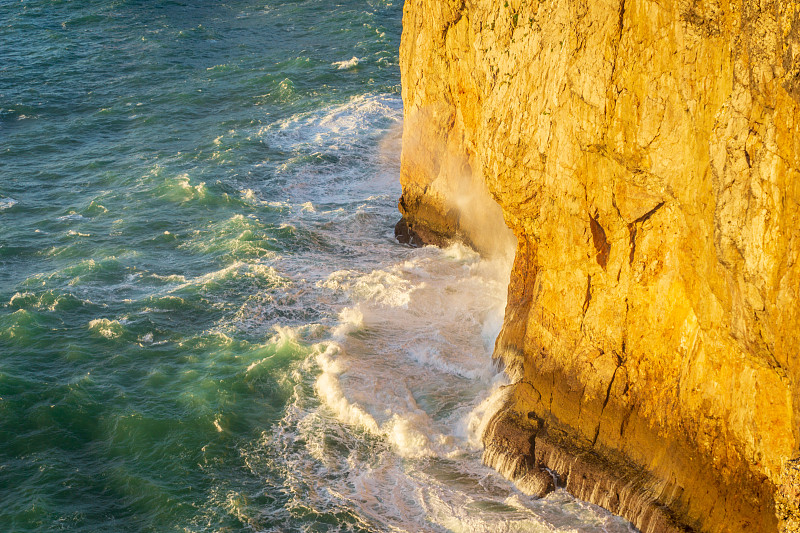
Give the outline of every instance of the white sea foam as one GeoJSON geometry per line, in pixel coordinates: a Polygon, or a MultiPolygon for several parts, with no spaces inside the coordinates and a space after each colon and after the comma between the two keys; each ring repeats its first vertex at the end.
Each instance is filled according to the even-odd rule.
{"type": "Polygon", "coordinates": [[[244,189],[240,191],[241,197],[245,202],[255,205],[259,205],[263,203],[257,196],[257,194],[251,189],[244,189]]]}
{"type": "Polygon", "coordinates": [[[508,390],[503,387],[509,383],[507,377],[503,372],[493,377],[491,386],[476,398],[476,405],[463,417],[458,421],[453,430],[454,434],[463,439],[471,450],[482,450],[481,438],[491,417],[504,402],[507,397],[508,390]]]}
{"type": "Polygon", "coordinates": [[[339,323],[333,330],[332,337],[337,340],[342,340],[349,334],[363,328],[364,324],[364,318],[363,314],[358,307],[350,307],[342,310],[339,316],[339,323]]]}
{"type": "Polygon", "coordinates": [[[186,173],[175,177],[170,186],[174,188],[182,193],[182,199],[197,198],[203,198],[206,194],[206,187],[205,182],[201,182],[196,185],[192,185],[189,177],[186,173]]]}
{"type": "Polygon", "coordinates": [[[162,275],[151,273],[150,276],[154,279],[158,280],[165,283],[186,283],[186,279],[185,276],[178,274],[166,275],[162,275]]]}
{"type": "Polygon", "coordinates": [[[338,418],[345,423],[362,427],[375,434],[379,434],[379,428],[374,418],[356,403],[349,401],[343,391],[338,377],[344,370],[343,364],[335,358],[339,348],[335,345],[329,345],[325,351],[318,353],[317,362],[322,371],[316,383],[316,390],[327,406],[332,409],[338,418]]]}
{"type": "Polygon", "coordinates": [[[85,217],[73,211],[66,215],[65,215],[58,217],[59,222],[60,221],[75,221],[84,220],[85,217]]]}
{"type": "Polygon", "coordinates": [[[496,321],[504,306],[504,281],[492,276],[505,275],[508,269],[494,270],[483,264],[479,256],[462,246],[456,245],[443,251],[433,248],[422,250],[413,258],[390,267],[365,273],[338,270],[319,283],[320,288],[347,295],[356,305],[342,311],[338,325],[333,331],[335,341],[317,358],[322,373],[317,383],[319,395],[345,423],[361,423],[366,429],[384,436],[402,457],[448,457],[474,447],[467,433],[478,426],[460,420],[478,417],[469,404],[442,409],[454,399],[461,396],[479,401],[491,391],[495,374],[491,362],[491,353],[480,334],[483,330],[497,334],[496,321]],[[358,338],[351,337],[354,331],[359,331],[358,338]]]}
{"type": "Polygon", "coordinates": [[[424,284],[415,287],[411,282],[400,276],[401,268],[393,268],[386,270],[376,270],[367,274],[363,274],[355,271],[345,270],[333,272],[327,279],[318,283],[318,287],[346,294],[355,301],[361,301],[391,307],[407,307],[411,299],[411,293],[415,290],[424,286],[424,284]]]}
{"type": "Polygon", "coordinates": [[[9,301],[8,305],[12,307],[20,306],[24,302],[35,297],[33,293],[27,291],[22,293],[18,292],[13,295],[9,301]]]}
{"type": "Polygon", "coordinates": [[[297,114],[259,130],[257,136],[268,138],[271,145],[289,151],[300,153],[324,148],[338,152],[344,152],[359,148],[361,143],[373,133],[376,124],[383,123],[387,121],[399,123],[402,118],[402,104],[398,97],[388,95],[360,95],[343,104],[332,106],[313,112],[297,114]]]}
{"type": "Polygon", "coordinates": [[[112,320],[104,318],[100,319],[96,319],[89,322],[88,326],[90,331],[107,339],[115,339],[121,337],[124,332],[124,326],[117,320],[112,320]]]}
{"type": "Polygon", "coordinates": [[[359,58],[354,56],[351,59],[332,63],[332,66],[336,66],[338,70],[342,70],[349,69],[356,67],[360,62],[359,58]]]}
{"type": "Polygon", "coordinates": [[[152,275],[157,279],[168,282],[180,283],[178,285],[170,287],[166,292],[161,294],[167,295],[180,292],[188,288],[204,288],[210,284],[229,279],[249,279],[261,285],[286,287],[290,281],[279,274],[274,267],[257,263],[248,263],[241,261],[237,261],[226,267],[192,278],[188,279],[180,275],[164,276],[152,275]]]}
{"type": "Polygon", "coordinates": [[[18,201],[14,199],[9,197],[4,197],[6,198],[0,198],[0,211],[11,208],[12,207],[18,203],[18,201]]]}

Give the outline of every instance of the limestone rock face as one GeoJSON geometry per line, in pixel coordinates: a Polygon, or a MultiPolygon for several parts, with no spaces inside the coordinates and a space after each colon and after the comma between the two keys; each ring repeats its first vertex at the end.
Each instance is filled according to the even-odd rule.
{"type": "Polygon", "coordinates": [[[486,460],[537,494],[547,490],[542,468],[554,470],[568,490],[626,516],[644,531],[763,532],[800,531],[798,455],[800,439],[800,2],[791,0],[406,0],[401,55],[405,112],[400,208],[409,229],[431,243],[458,236],[487,253],[515,252],[504,326],[494,350],[511,378],[504,405],[486,431],[486,460]]]}

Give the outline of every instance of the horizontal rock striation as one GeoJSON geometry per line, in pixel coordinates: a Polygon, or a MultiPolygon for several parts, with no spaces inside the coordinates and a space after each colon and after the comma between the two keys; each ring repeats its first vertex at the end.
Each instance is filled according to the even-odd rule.
{"type": "Polygon", "coordinates": [[[515,250],[505,321],[494,351],[511,378],[505,402],[486,429],[484,458],[530,494],[543,494],[557,484],[632,520],[642,531],[755,532],[800,531],[800,385],[800,2],[787,0],[507,0],[405,0],[401,61],[405,111],[399,230],[410,241],[440,243],[458,237],[489,254],[515,250]]]}

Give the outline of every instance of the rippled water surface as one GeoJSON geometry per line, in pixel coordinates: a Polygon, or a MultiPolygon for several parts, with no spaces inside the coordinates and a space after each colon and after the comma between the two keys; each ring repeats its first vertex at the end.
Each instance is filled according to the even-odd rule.
{"type": "Polygon", "coordinates": [[[630,531],[623,522],[560,491],[540,501],[526,497],[480,463],[479,432],[494,392],[503,382],[490,365],[491,349],[502,319],[509,262],[483,260],[465,247],[411,249],[394,242],[401,117],[398,59],[402,3],[386,1],[296,1],[23,0],[0,2],[0,520],[1,531],[630,531]]]}

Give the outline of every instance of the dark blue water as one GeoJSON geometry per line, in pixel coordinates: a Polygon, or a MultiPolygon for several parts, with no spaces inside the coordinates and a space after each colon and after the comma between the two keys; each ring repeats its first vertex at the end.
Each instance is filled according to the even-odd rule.
{"type": "Polygon", "coordinates": [[[0,5],[0,531],[628,531],[622,522],[563,493],[532,501],[480,464],[479,430],[502,376],[495,376],[488,357],[502,317],[508,264],[490,264],[463,247],[413,250],[394,242],[401,112],[398,60],[402,4],[385,1],[113,1],[24,0],[0,5]]]}

